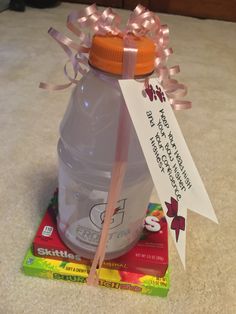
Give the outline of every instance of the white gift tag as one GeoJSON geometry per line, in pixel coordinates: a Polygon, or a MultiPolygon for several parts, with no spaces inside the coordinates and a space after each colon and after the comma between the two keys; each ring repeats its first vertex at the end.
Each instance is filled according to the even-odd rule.
{"type": "Polygon", "coordinates": [[[132,120],[150,171],[154,184],[159,196],[167,221],[169,228],[175,243],[183,265],[185,266],[185,254],[186,238],[187,216],[187,209],[194,211],[218,223],[215,213],[197,169],[194,163],[179,126],[167,97],[162,87],[156,78],[149,79],[149,86],[144,91],[144,84],[134,80],[120,80],[119,83],[129,112],[132,120]]]}

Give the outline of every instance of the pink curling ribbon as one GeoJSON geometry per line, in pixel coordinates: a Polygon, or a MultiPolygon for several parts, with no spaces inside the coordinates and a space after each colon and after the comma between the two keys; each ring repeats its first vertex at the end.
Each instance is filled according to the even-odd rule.
{"type": "Polygon", "coordinates": [[[53,28],[50,28],[48,32],[61,46],[69,58],[68,62],[64,66],[64,73],[70,82],[62,85],[57,85],[45,83],[40,83],[40,87],[49,90],[59,90],[64,89],[77,82],[76,78],[79,73],[83,75],[87,72],[88,60],[88,55],[91,45],[91,34],[120,36],[124,37],[131,34],[137,37],[146,36],[150,37],[156,45],[155,65],[154,70],[169,99],[173,109],[178,110],[191,108],[191,101],[181,100],[187,93],[187,89],[186,85],[180,83],[171,77],[181,71],[178,65],[168,68],[167,63],[168,58],[173,52],[172,48],[168,48],[169,38],[169,29],[167,25],[161,25],[160,20],[158,16],[141,5],[138,5],[131,14],[124,30],[120,30],[120,16],[113,12],[112,8],[107,8],[102,12],[98,11],[94,3],[80,11],[70,13],[67,20],[67,27],[75,34],[79,37],[80,42],[79,44],[67,37],[63,35],[53,28]],[[68,74],[67,67],[69,61],[73,68],[74,75],[72,77],[68,74]],[[92,32],[87,34],[85,31],[86,27],[92,32]],[[75,49],[75,53],[71,52],[75,49]]]}
{"type": "MultiPolygon", "coordinates": [[[[117,201],[121,192],[122,187],[127,165],[131,122],[128,111],[126,106],[121,106],[119,116],[118,130],[117,134],[116,145],[115,160],[113,166],[110,186],[109,188],[107,205],[105,211],[105,216],[102,229],[101,236],[99,242],[98,247],[95,254],[87,281],[87,285],[97,285],[99,281],[99,275],[101,267],[105,257],[106,247],[109,231],[110,224],[116,208],[117,206],[117,201]],[[95,271],[98,267],[98,272],[95,271]]],[[[124,79],[133,78],[134,76],[137,52],[137,50],[133,41],[129,36],[125,36],[124,41],[123,70],[123,74],[122,76],[124,79]]]]}
{"type": "MultiPolygon", "coordinates": [[[[80,45],[63,35],[51,27],[48,32],[61,46],[68,56],[73,69],[74,74],[72,78],[67,71],[67,62],[64,68],[64,72],[70,82],[62,85],[56,85],[44,83],[40,83],[40,87],[49,90],[59,90],[67,88],[74,83],[78,82],[77,77],[78,73],[83,75],[87,72],[88,60],[87,54],[89,53],[91,45],[91,35],[85,33],[84,29],[89,28],[92,33],[99,35],[121,36],[124,40],[123,69],[123,78],[134,78],[134,73],[137,51],[132,40],[132,36],[140,37],[147,36],[151,38],[156,46],[155,66],[154,70],[169,99],[172,106],[175,110],[186,109],[191,107],[191,102],[179,99],[187,94],[187,87],[171,77],[180,71],[179,66],[168,68],[166,64],[168,58],[173,52],[172,48],[168,48],[169,36],[169,30],[167,25],[161,25],[158,16],[141,5],[138,5],[131,14],[124,30],[120,30],[120,17],[109,7],[102,12],[98,12],[95,3],[78,12],[72,12],[68,17],[67,26],[72,32],[78,36],[80,40],[80,45]],[[75,53],[71,52],[75,49],[75,53]]],[[[99,278],[99,271],[102,266],[105,255],[110,223],[115,210],[117,201],[120,193],[127,165],[130,127],[130,122],[127,108],[120,108],[120,115],[117,135],[115,159],[113,166],[111,181],[109,189],[107,206],[105,212],[105,217],[99,243],[93,261],[87,281],[88,285],[94,285],[98,284],[99,278]]],[[[148,88],[148,79],[145,79],[145,87],[148,88]]]]}

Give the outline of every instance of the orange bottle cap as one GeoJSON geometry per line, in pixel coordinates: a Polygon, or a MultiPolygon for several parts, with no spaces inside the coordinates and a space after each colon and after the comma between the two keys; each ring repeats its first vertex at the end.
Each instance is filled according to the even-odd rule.
{"type": "MultiPolygon", "coordinates": [[[[89,58],[89,63],[94,67],[109,73],[121,75],[123,71],[123,61],[124,41],[122,37],[116,36],[109,36],[94,35],[90,51],[89,58]]],[[[138,50],[136,60],[135,72],[135,76],[149,74],[154,70],[155,48],[154,42],[150,39],[146,37],[132,37],[135,43],[138,50]]]]}

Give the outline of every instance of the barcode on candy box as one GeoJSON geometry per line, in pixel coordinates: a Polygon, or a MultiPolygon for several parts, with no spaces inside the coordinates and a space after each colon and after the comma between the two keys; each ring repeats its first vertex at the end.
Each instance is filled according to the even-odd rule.
{"type": "Polygon", "coordinates": [[[53,231],[53,227],[51,226],[45,226],[42,232],[42,235],[46,237],[50,237],[51,236],[53,231]]]}

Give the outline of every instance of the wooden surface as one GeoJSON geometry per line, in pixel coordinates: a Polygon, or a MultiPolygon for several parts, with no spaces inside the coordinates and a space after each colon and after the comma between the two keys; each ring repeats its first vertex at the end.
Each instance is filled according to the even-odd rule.
{"type": "MultiPolygon", "coordinates": [[[[99,0],[96,1],[97,5],[109,6],[123,8],[133,10],[136,5],[140,3],[146,7],[153,11],[165,13],[175,14],[194,17],[203,18],[217,19],[222,20],[232,21],[236,22],[236,0],[110,0],[99,0]]],[[[90,4],[95,2],[95,0],[68,0],[67,2],[85,3],[90,4]]]]}
{"type": "Polygon", "coordinates": [[[236,0],[180,0],[182,1],[176,0],[160,0],[156,1],[152,0],[149,3],[149,9],[155,11],[167,13],[197,17],[202,18],[220,19],[221,20],[236,21],[236,0]]]}
{"type": "Polygon", "coordinates": [[[96,2],[97,5],[100,5],[109,7],[113,7],[122,8],[123,6],[123,0],[110,0],[112,1],[106,0],[75,0],[71,0],[65,1],[63,0],[63,2],[82,3],[80,4],[92,4],[96,2]]]}

